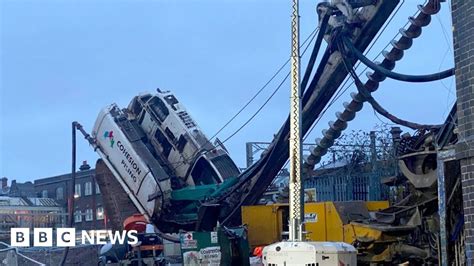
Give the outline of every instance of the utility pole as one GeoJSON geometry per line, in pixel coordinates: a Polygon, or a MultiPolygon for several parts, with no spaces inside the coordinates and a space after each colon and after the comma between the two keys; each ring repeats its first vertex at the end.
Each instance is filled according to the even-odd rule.
{"type": "Polygon", "coordinates": [[[303,241],[302,233],[303,229],[303,212],[304,205],[302,204],[301,165],[301,124],[301,108],[300,85],[300,62],[299,39],[299,0],[293,0],[293,6],[291,28],[292,37],[291,42],[291,82],[290,105],[290,129],[289,152],[290,167],[289,194],[289,207],[290,211],[289,218],[289,237],[290,241],[303,241]]]}
{"type": "Polygon", "coordinates": [[[460,161],[463,199],[464,207],[464,218],[465,248],[467,265],[474,265],[474,178],[474,36],[474,1],[470,0],[452,0],[452,12],[455,66],[456,82],[458,133],[458,142],[456,146],[456,158],[460,161]]]}

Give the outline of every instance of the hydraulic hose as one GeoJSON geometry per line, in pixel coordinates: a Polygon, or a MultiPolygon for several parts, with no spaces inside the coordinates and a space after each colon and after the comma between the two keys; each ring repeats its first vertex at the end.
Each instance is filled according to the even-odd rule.
{"type": "Polygon", "coordinates": [[[410,82],[427,82],[439,80],[452,76],[455,73],[454,68],[449,69],[444,71],[431,74],[423,75],[411,75],[403,74],[391,71],[376,64],[369,59],[360,52],[354,45],[349,38],[344,36],[342,39],[343,43],[355,57],[368,67],[375,71],[379,72],[386,76],[396,80],[410,82]]]}
{"type": "MultiPolygon", "coordinates": [[[[352,77],[357,88],[360,94],[373,108],[376,112],[393,122],[393,123],[401,125],[415,130],[426,129],[440,128],[442,125],[436,125],[420,124],[399,118],[394,115],[390,113],[373,98],[370,91],[366,88],[357,75],[352,65],[348,62],[347,58],[343,57],[343,62],[346,67],[348,72],[352,77]]],[[[341,43],[339,46],[340,50],[343,48],[341,43]]]]}
{"type": "Polygon", "coordinates": [[[396,124],[402,125],[409,128],[416,130],[425,129],[430,129],[439,128],[443,125],[438,125],[420,124],[401,119],[390,113],[385,109],[371,96],[367,100],[377,113],[378,113],[391,121],[396,124]]]}
{"type": "Polygon", "coordinates": [[[327,11],[326,11],[322,19],[319,29],[318,35],[315,42],[305,73],[303,79],[301,83],[302,93],[305,89],[309,80],[311,74],[322,42],[328,23],[329,17],[330,17],[327,11]]]}

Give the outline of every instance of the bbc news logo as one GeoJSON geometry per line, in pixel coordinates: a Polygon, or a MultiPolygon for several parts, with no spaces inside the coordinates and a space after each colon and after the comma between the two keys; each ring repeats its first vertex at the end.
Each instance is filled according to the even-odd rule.
{"type": "MultiPolygon", "coordinates": [[[[11,228],[10,242],[12,247],[31,247],[30,236],[33,237],[33,247],[53,247],[53,244],[58,247],[72,247],[76,245],[76,228],[55,228],[56,238],[53,233],[53,228],[34,228],[32,236],[29,228],[11,228]]],[[[113,244],[122,244],[127,243],[132,245],[138,243],[137,232],[136,230],[123,231],[99,230],[92,230],[90,231],[82,230],[80,236],[80,244],[105,244],[109,242],[113,244]]]]}

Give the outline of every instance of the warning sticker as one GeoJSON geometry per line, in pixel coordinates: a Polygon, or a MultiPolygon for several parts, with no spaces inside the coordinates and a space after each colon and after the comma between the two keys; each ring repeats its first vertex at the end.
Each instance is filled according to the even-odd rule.
{"type": "Polygon", "coordinates": [[[318,221],[318,217],[317,213],[306,213],[304,216],[304,222],[307,223],[313,223],[318,221]]]}
{"type": "Polygon", "coordinates": [[[193,239],[189,240],[183,239],[182,243],[181,244],[181,249],[196,249],[197,247],[197,240],[191,240],[193,239]]]}
{"type": "Polygon", "coordinates": [[[185,240],[193,240],[193,234],[191,233],[186,233],[182,235],[182,238],[185,240]]]}
{"type": "Polygon", "coordinates": [[[212,232],[210,233],[211,239],[211,243],[218,243],[218,237],[217,232],[212,232]]]}
{"type": "Polygon", "coordinates": [[[205,265],[220,265],[221,255],[220,247],[207,247],[209,248],[204,248],[199,251],[200,253],[200,255],[201,263],[205,265]]]}

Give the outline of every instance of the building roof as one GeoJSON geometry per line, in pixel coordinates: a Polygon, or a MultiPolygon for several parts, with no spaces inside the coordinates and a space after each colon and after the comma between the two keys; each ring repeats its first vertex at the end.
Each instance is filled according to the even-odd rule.
{"type": "MultiPolygon", "coordinates": [[[[63,182],[69,180],[71,180],[72,176],[70,172],[67,174],[59,175],[55,176],[38,179],[35,180],[34,183],[35,186],[48,184],[53,183],[58,183],[63,182]]],[[[76,172],[76,179],[81,178],[87,177],[91,176],[95,174],[95,169],[91,169],[87,170],[83,170],[76,172]]]]}
{"type": "Polygon", "coordinates": [[[16,197],[0,196],[0,206],[27,206],[29,205],[28,202],[23,199],[24,198],[16,197]]]}
{"type": "Polygon", "coordinates": [[[48,207],[57,207],[61,206],[53,199],[49,198],[23,197],[16,197],[0,196],[0,206],[17,206],[48,207]]]}
{"type": "Polygon", "coordinates": [[[10,187],[9,196],[18,197],[32,197],[36,196],[36,195],[33,183],[29,181],[22,183],[16,182],[16,180],[12,180],[11,186],[10,187]]]}
{"type": "Polygon", "coordinates": [[[28,198],[29,201],[35,206],[51,207],[55,207],[60,206],[54,199],[50,198],[28,198]]]}

